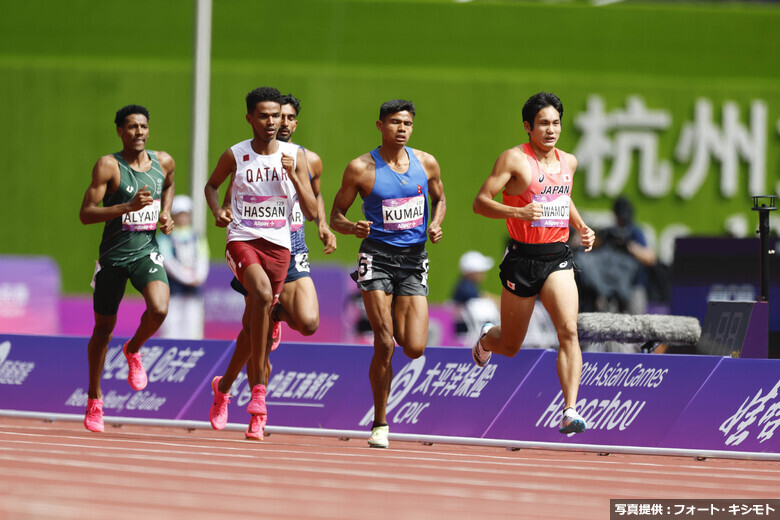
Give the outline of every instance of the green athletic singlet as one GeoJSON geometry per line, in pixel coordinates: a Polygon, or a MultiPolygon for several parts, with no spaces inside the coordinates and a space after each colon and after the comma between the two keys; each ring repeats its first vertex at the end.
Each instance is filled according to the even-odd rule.
{"type": "Polygon", "coordinates": [[[125,265],[159,250],[155,236],[161,205],[161,198],[165,177],[155,152],[146,150],[152,162],[151,168],[145,172],[134,171],[118,152],[113,154],[118,162],[120,170],[120,183],[118,189],[112,194],[104,196],[103,206],[107,207],[128,202],[134,198],[137,192],[145,187],[151,192],[154,203],[137,211],[131,212],[106,222],[99,250],[99,263],[103,266],[118,266],[125,265]]]}

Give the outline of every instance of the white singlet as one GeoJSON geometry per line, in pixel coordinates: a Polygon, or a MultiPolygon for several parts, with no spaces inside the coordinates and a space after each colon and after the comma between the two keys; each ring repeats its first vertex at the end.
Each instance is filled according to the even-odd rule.
{"type": "Polygon", "coordinates": [[[289,249],[291,248],[290,231],[290,219],[296,194],[295,187],[282,166],[282,153],[292,157],[296,165],[299,146],[289,143],[278,141],[278,150],[273,155],[260,155],[253,151],[250,138],[231,147],[236,161],[236,169],[233,185],[231,202],[234,220],[227,226],[227,241],[248,241],[260,238],[289,249]]]}

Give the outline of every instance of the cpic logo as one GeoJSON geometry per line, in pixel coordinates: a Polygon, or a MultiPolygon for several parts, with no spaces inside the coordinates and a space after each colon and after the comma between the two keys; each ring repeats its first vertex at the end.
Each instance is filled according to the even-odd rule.
{"type": "MultiPolygon", "coordinates": [[[[393,377],[392,385],[388,399],[386,410],[388,414],[401,402],[412,389],[422,372],[425,365],[425,356],[422,356],[406,364],[403,369],[393,377]]],[[[372,423],[374,416],[374,407],[372,406],[359,423],[362,426],[367,426],[372,423]]]]}

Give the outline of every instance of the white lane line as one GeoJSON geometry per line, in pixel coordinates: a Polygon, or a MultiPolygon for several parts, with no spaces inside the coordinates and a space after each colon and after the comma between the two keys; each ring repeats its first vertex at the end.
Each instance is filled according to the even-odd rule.
{"type": "MultiPolygon", "coordinates": [[[[186,477],[191,480],[203,480],[208,486],[213,482],[233,482],[245,478],[256,486],[289,487],[292,495],[299,496],[302,490],[324,489],[368,493],[388,492],[425,497],[435,496],[451,499],[485,500],[489,494],[492,500],[515,502],[526,492],[540,491],[549,495],[550,504],[559,502],[560,485],[557,481],[542,485],[523,482],[505,483],[499,482],[449,478],[437,475],[435,482],[421,483],[421,474],[389,473],[380,474],[376,471],[348,471],[323,468],[277,467],[270,468],[256,465],[248,467],[254,473],[246,477],[190,468],[183,475],[181,470],[168,467],[154,467],[153,474],[157,479],[186,477]],[[357,478],[347,480],[345,476],[357,478]],[[284,472],[293,474],[278,474],[284,472]]],[[[16,457],[0,454],[0,460],[19,463],[38,464],[107,473],[120,482],[128,474],[148,475],[151,471],[149,466],[77,460],[54,460],[42,457],[16,457]]],[[[535,493],[530,493],[535,503],[540,497],[535,493]]],[[[597,492],[600,488],[594,485],[591,492],[597,492]]],[[[225,466],[215,463],[209,466],[225,466]]]]}
{"type": "MultiPolygon", "coordinates": [[[[630,477],[624,473],[617,475],[580,468],[562,468],[558,465],[550,466],[528,465],[522,472],[526,479],[530,475],[539,480],[546,479],[550,482],[540,483],[535,490],[542,491],[559,489],[559,481],[562,476],[577,479],[586,483],[585,487],[597,492],[617,483],[616,491],[624,490],[628,485],[647,486],[666,486],[670,476],[678,475],[673,471],[655,472],[651,475],[646,471],[634,471],[630,477]]],[[[378,466],[376,464],[357,469],[354,464],[332,464],[322,468],[323,461],[313,458],[289,458],[259,461],[258,457],[242,456],[232,456],[229,465],[236,470],[245,469],[251,472],[259,468],[265,471],[297,473],[307,475],[325,475],[330,478],[353,479],[376,479],[378,466]]],[[[510,477],[508,481],[497,481],[484,476],[497,476],[496,472],[455,471],[455,467],[448,467],[413,464],[402,466],[405,471],[418,470],[413,473],[397,471],[387,472],[381,476],[382,480],[406,482],[424,480],[427,474],[438,483],[472,488],[491,488],[519,490],[517,481],[510,478],[515,472],[504,472],[503,476],[510,477]]],[[[0,460],[61,465],[61,461],[54,456],[71,454],[65,450],[37,449],[35,455],[20,455],[3,447],[0,450],[0,460]]],[[[154,464],[185,464],[189,466],[202,468],[225,467],[224,458],[203,459],[196,453],[187,458],[158,455],[153,458],[154,464]]],[[[701,475],[707,477],[701,482],[689,479],[676,487],[694,490],[710,490],[720,484],[717,480],[725,480],[725,484],[736,487],[736,479],[725,477],[715,480],[713,475],[701,475]]],[[[111,456],[108,461],[99,461],[92,455],[92,466],[99,468],[121,468],[126,466],[111,456]]],[[[745,478],[750,490],[764,490],[769,493],[774,490],[774,486],[762,486],[763,479],[745,478]]],[[[122,459],[136,461],[149,461],[150,458],[137,453],[132,453],[122,459]]],[[[67,462],[78,466],[84,463],[80,460],[67,462]]]]}
{"type": "MultiPolygon", "coordinates": [[[[403,460],[406,468],[436,472],[444,468],[451,473],[502,475],[515,475],[519,470],[524,472],[542,470],[548,471],[538,473],[540,477],[568,474],[577,475],[587,472],[608,470],[604,478],[609,481],[617,476],[636,475],[643,479],[653,475],[663,477],[683,473],[689,478],[703,477],[714,483],[719,479],[734,481],[753,481],[780,475],[780,466],[770,465],[766,468],[753,468],[753,472],[745,468],[693,466],[682,467],[647,464],[630,465],[617,463],[610,468],[594,468],[588,460],[565,464],[555,461],[529,461],[525,459],[516,459],[510,462],[463,461],[424,457],[400,457],[383,451],[394,463],[403,460]],[[549,471],[549,467],[555,467],[554,471],[549,471]]],[[[22,446],[38,454],[67,455],[73,454],[67,449],[76,448],[89,453],[91,457],[100,456],[114,459],[117,455],[129,459],[147,460],[149,455],[160,461],[194,463],[228,459],[246,461],[253,464],[259,457],[266,463],[306,463],[326,465],[334,467],[349,466],[363,466],[374,467],[381,459],[373,457],[377,450],[363,449],[365,456],[359,460],[351,459],[345,461],[342,452],[319,452],[288,450],[279,450],[275,447],[255,444],[242,450],[234,449],[227,451],[221,450],[217,447],[201,445],[188,445],[189,450],[154,449],[146,445],[156,445],[145,441],[142,449],[113,446],[84,446],[76,444],[52,442],[42,443],[24,440],[6,440],[0,451],[13,451],[13,446],[22,446]]]]}

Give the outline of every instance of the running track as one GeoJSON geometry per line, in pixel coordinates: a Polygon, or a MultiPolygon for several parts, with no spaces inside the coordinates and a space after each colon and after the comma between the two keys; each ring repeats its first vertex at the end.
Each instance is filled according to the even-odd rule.
{"type": "Polygon", "coordinates": [[[253,518],[262,519],[356,519],[367,520],[450,519],[548,519],[552,518],[609,519],[609,499],[777,498],[780,487],[780,462],[619,454],[603,456],[596,453],[535,450],[508,451],[502,448],[392,441],[390,450],[368,449],[364,439],[340,440],[336,438],[273,434],[262,443],[245,441],[241,432],[141,426],[106,426],[106,433],[88,433],[80,423],[0,417],[0,519],[132,519],[136,520],[253,518]]]}

